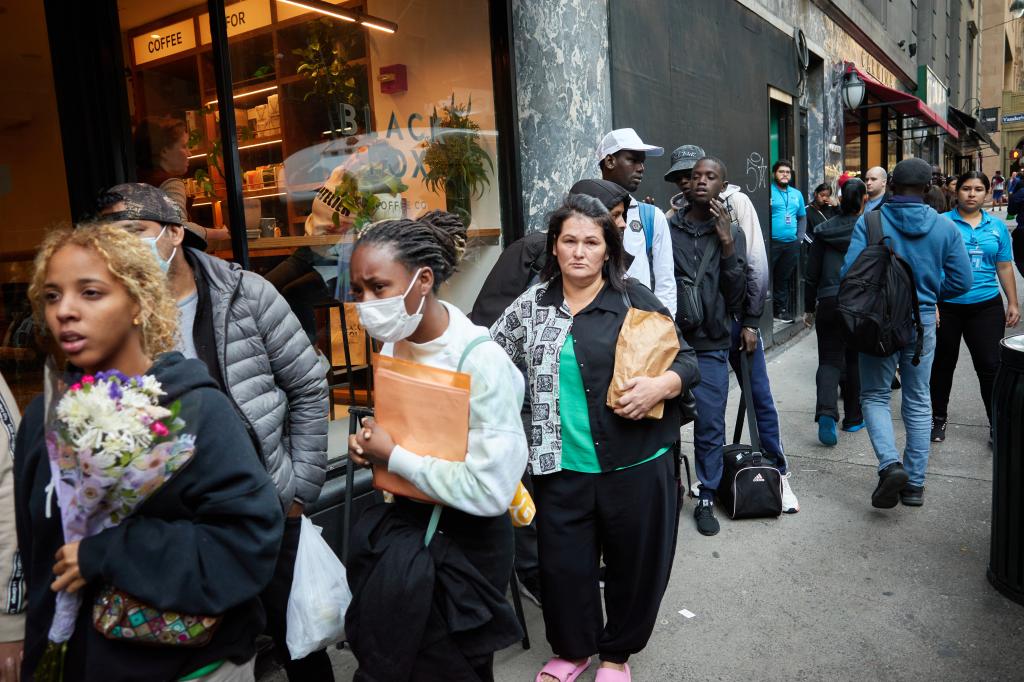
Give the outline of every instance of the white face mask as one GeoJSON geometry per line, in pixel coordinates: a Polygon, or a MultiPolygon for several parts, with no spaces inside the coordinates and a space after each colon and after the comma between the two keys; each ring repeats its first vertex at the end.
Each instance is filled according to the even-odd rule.
{"type": "Polygon", "coordinates": [[[169,258],[165,259],[161,255],[157,246],[157,241],[162,237],[166,230],[166,225],[156,237],[144,237],[140,238],[143,242],[148,244],[162,271],[166,273],[169,271],[173,257],[176,253],[177,247],[174,247],[169,258]]]}
{"type": "Polygon", "coordinates": [[[422,298],[416,313],[410,315],[406,310],[405,298],[411,291],[422,268],[420,268],[414,274],[410,283],[403,295],[363,302],[356,303],[357,310],[362,326],[371,337],[384,343],[395,343],[407,338],[416,330],[423,318],[422,312],[425,302],[425,297],[422,298]]]}

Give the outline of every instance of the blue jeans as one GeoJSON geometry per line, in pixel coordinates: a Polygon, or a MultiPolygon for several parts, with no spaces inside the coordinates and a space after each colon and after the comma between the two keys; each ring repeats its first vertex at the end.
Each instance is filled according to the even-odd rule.
{"type": "Polygon", "coordinates": [[[695,467],[701,490],[701,498],[713,500],[721,479],[723,468],[723,448],[725,441],[725,415],[729,387],[728,350],[714,351],[696,351],[701,380],[699,384],[692,389],[698,414],[694,424],[695,467]]]}
{"type": "Polygon", "coordinates": [[[913,367],[914,344],[910,345],[887,357],[876,357],[860,353],[861,404],[869,436],[879,462],[878,471],[900,460],[896,445],[890,405],[892,379],[899,366],[902,386],[902,416],[906,432],[906,445],[903,457],[903,465],[909,476],[909,484],[923,487],[929,458],[932,410],[930,392],[930,378],[936,342],[936,327],[933,319],[924,321],[924,343],[919,365],[913,367]]]}
{"type": "MultiPolygon", "coordinates": [[[[751,389],[761,447],[765,459],[772,463],[784,476],[788,470],[781,440],[778,413],[774,403],[767,371],[763,344],[759,333],[757,346],[754,352],[749,356],[751,373],[751,389]]],[[[729,360],[733,370],[736,374],[742,391],[742,381],[740,373],[740,353],[739,349],[742,326],[734,320],[732,328],[732,343],[729,353],[729,360]]]]}

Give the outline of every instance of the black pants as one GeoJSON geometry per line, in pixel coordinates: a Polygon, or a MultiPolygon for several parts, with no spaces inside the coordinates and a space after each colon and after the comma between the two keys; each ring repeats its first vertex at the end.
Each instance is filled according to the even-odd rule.
{"type": "Polygon", "coordinates": [[[287,606],[291,589],[301,525],[301,517],[286,518],[282,544],[272,580],[261,596],[262,601],[267,617],[267,629],[274,641],[276,656],[283,665],[290,682],[334,682],[333,669],[327,652],[323,650],[311,653],[302,659],[291,660],[286,644],[287,606]]]}
{"type": "Polygon", "coordinates": [[[787,242],[771,240],[771,256],[772,286],[775,314],[792,313],[790,294],[795,269],[799,259],[800,251],[800,245],[799,241],[787,242]]]}
{"type": "Polygon", "coordinates": [[[671,452],[636,467],[602,474],[591,474],[563,471],[534,478],[543,612],[547,638],[555,654],[567,660],[583,659],[597,653],[604,662],[623,663],[646,646],[654,627],[671,568],[677,517],[678,491],[671,452]],[[599,564],[602,552],[606,568],[604,596],[608,622],[602,616],[599,564]]]}
{"type": "Polygon", "coordinates": [[[1024,276],[1024,228],[1018,224],[1012,232],[1011,237],[1012,250],[1014,261],[1019,272],[1024,276]]]}
{"type": "Polygon", "coordinates": [[[312,343],[316,344],[317,332],[314,306],[331,300],[332,294],[320,274],[312,265],[315,254],[309,248],[300,248],[266,274],[265,279],[271,283],[286,300],[312,343]]]}
{"type": "Polygon", "coordinates": [[[936,345],[930,383],[933,418],[946,419],[951,388],[960,350],[961,337],[967,343],[978,378],[983,401],[990,424],[993,387],[999,364],[999,341],[1003,338],[1005,327],[1005,313],[1001,297],[997,296],[989,300],[974,304],[939,303],[940,322],[936,332],[936,345]]]}
{"type": "Polygon", "coordinates": [[[860,386],[858,352],[847,347],[841,334],[836,307],[838,298],[833,296],[820,299],[817,304],[815,321],[818,355],[818,367],[816,375],[817,399],[815,420],[822,416],[829,416],[839,422],[838,400],[841,387],[845,414],[842,426],[847,427],[863,422],[860,400],[860,386]]]}

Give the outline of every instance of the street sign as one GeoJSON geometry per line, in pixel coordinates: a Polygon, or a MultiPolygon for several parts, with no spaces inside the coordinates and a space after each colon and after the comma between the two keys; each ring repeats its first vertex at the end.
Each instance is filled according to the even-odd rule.
{"type": "Polygon", "coordinates": [[[1005,124],[1014,123],[1024,121],[1024,113],[1018,113],[1014,114],[1010,114],[1002,116],[1002,123],[1005,124]]]}
{"type": "Polygon", "coordinates": [[[1000,107],[980,108],[979,118],[987,133],[992,133],[997,132],[1000,107]]]}

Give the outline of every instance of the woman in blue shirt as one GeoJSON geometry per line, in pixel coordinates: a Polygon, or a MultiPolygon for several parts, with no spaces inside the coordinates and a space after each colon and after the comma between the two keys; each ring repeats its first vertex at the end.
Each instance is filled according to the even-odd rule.
{"type": "Polygon", "coordinates": [[[966,294],[938,303],[936,347],[930,383],[933,417],[932,442],[944,442],[947,422],[947,409],[953,377],[959,354],[961,338],[966,341],[979,379],[984,405],[991,425],[991,401],[994,381],[999,365],[998,343],[1004,334],[1004,327],[1016,326],[1020,318],[1013,269],[1010,236],[1004,222],[981,209],[990,189],[989,178],[979,171],[969,171],[958,178],[956,185],[957,206],[946,214],[958,227],[970,257],[973,274],[973,285],[966,294]],[[1005,294],[1008,304],[1004,312],[1000,286],[1005,294]]]}

